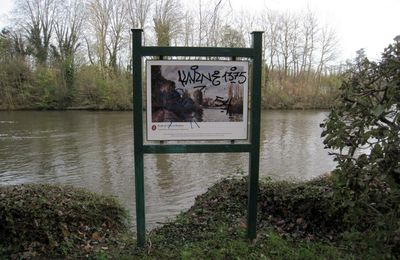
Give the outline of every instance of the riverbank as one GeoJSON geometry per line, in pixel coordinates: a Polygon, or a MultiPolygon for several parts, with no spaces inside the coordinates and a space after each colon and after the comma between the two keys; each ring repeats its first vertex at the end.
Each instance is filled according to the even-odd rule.
{"type": "MultiPolygon", "coordinates": [[[[329,92],[304,91],[298,94],[296,91],[286,91],[285,89],[269,88],[263,88],[261,107],[267,110],[291,110],[330,109],[334,106],[337,95],[336,87],[332,87],[333,90],[329,92]]],[[[115,96],[99,98],[101,100],[79,100],[79,98],[70,104],[66,105],[60,101],[54,100],[51,102],[38,102],[32,101],[16,102],[11,105],[6,102],[0,103],[0,111],[36,110],[46,110],[50,111],[55,110],[61,111],[68,110],[83,110],[106,111],[131,111],[133,108],[133,102],[132,93],[125,92],[127,93],[120,93],[115,96]]]]}
{"type": "MultiPolygon", "coordinates": [[[[262,104],[262,110],[268,111],[281,110],[285,111],[294,110],[327,110],[327,111],[331,109],[333,105],[333,101],[328,101],[327,103],[319,105],[319,104],[301,102],[293,103],[289,105],[284,103],[266,103],[262,104]]],[[[52,108],[46,109],[31,107],[33,108],[27,107],[23,107],[10,109],[0,108],[0,112],[15,111],[105,111],[116,112],[133,111],[132,107],[114,109],[92,106],[75,106],[77,107],[56,108],[52,108]]],[[[319,101],[317,102],[323,103],[323,101],[319,101]]],[[[147,111],[143,108],[143,112],[147,111]]]]}
{"type": "Polygon", "coordinates": [[[342,213],[333,209],[332,196],[333,182],[328,178],[321,178],[312,181],[301,183],[276,182],[264,181],[260,186],[258,217],[258,235],[256,241],[250,242],[245,239],[246,219],[247,184],[245,179],[223,180],[212,187],[204,194],[197,197],[194,205],[187,211],[182,213],[173,221],[153,230],[148,235],[145,249],[138,249],[133,234],[128,231],[125,210],[113,199],[93,194],[80,189],[45,185],[29,185],[0,187],[0,230],[3,238],[0,243],[0,256],[8,258],[28,258],[36,256],[57,257],[88,257],[102,259],[108,258],[151,259],[177,258],[190,259],[204,258],[289,259],[386,258],[399,258],[398,245],[398,231],[387,232],[374,229],[367,229],[363,231],[352,229],[344,222],[342,213]]]}

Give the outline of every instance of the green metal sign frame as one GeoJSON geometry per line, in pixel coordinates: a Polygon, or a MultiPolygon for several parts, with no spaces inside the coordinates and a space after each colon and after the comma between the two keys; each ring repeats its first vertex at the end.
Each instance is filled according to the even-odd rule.
{"type": "Polygon", "coordinates": [[[158,47],[142,46],[142,29],[132,29],[132,55],[133,77],[133,120],[135,181],[136,209],[137,235],[137,244],[142,248],[145,244],[145,207],[144,184],[144,154],[181,153],[236,153],[245,152],[249,154],[248,204],[247,221],[247,237],[250,239],[256,239],[257,202],[257,198],[259,187],[259,164],[260,142],[261,84],[262,60],[262,32],[258,31],[252,33],[252,48],[225,48],[203,47],[158,47]],[[142,85],[142,59],[146,56],[179,56],[212,57],[230,57],[235,60],[238,57],[248,58],[252,59],[252,69],[250,118],[250,142],[242,144],[173,144],[145,145],[143,135],[143,108],[142,85]]]}

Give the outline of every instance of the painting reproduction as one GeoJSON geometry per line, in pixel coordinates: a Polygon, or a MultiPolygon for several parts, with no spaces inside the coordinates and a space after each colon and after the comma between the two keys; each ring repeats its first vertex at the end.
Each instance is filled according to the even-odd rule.
{"type": "Polygon", "coordinates": [[[248,62],[236,61],[185,61],[153,60],[147,62],[147,140],[224,140],[247,139],[248,90],[248,62]]]}

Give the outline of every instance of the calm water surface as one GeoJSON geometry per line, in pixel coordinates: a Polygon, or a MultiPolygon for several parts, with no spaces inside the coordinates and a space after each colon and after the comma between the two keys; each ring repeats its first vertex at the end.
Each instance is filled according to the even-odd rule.
{"type": "MultiPolygon", "coordinates": [[[[47,112],[17,111],[19,112],[0,112],[0,185],[9,185],[27,183],[51,183],[68,184],[89,189],[99,193],[115,195],[131,212],[133,226],[135,222],[132,116],[132,112],[87,112],[83,111],[47,112]]],[[[165,222],[193,204],[194,198],[223,177],[243,174],[247,174],[248,164],[248,154],[187,154],[145,155],[145,184],[147,228],[149,229],[161,222],[165,222]]],[[[260,176],[280,180],[307,180],[333,169],[335,165],[322,144],[320,124],[327,115],[325,111],[264,111],[262,114],[260,176]]]]}

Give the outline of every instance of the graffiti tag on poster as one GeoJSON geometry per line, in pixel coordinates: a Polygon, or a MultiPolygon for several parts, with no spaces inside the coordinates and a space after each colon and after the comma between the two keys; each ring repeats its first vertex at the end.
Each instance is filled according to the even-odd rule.
{"type": "Polygon", "coordinates": [[[147,140],[230,140],[247,139],[248,89],[248,63],[239,61],[156,61],[147,61],[147,140]]]}

